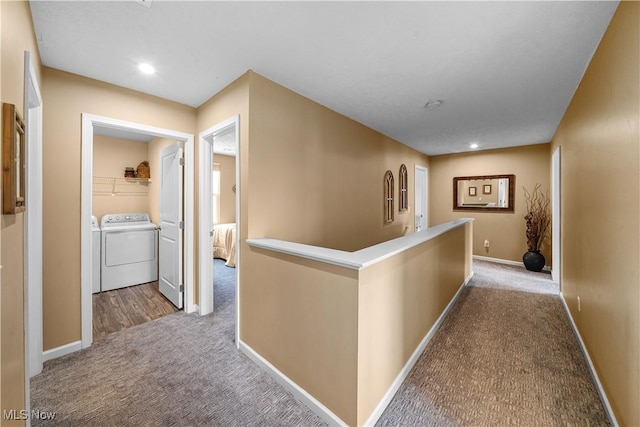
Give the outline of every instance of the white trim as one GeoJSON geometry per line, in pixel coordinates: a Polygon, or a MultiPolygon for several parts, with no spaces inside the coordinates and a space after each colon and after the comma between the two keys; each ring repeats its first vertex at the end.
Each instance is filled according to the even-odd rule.
{"type": "Polygon", "coordinates": [[[265,249],[335,265],[356,270],[360,270],[414,247],[473,221],[473,218],[461,218],[377,244],[354,252],[350,252],[274,239],[262,238],[251,238],[246,241],[249,246],[265,249]]]}
{"type": "MultiPolygon", "coordinates": [[[[29,414],[31,407],[30,396],[30,378],[40,373],[43,368],[42,285],[42,209],[42,99],[39,84],[29,51],[24,51],[24,109],[23,113],[25,125],[27,174],[25,178],[26,198],[26,209],[24,215],[24,313],[25,401],[25,409],[29,414]]],[[[26,419],[26,425],[31,426],[30,419],[26,419]]]]}
{"type": "Polygon", "coordinates": [[[236,115],[204,131],[199,134],[199,214],[198,235],[208,237],[199,239],[199,296],[200,314],[205,315],[213,312],[214,302],[213,284],[212,247],[209,235],[213,221],[212,212],[211,193],[212,177],[210,172],[212,168],[213,154],[212,138],[219,132],[231,126],[235,126],[235,130],[236,195],[235,199],[236,223],[236,265],[235,269],[236,279],[236,346],[239,347],[239,336],[240,314],[239,294],[240,280],[239,276],[241,251],[240,240],[240,196],[241,192],[240,177],[240,130],[239,126],[240,116],[236,115]]]}
{"type": "Polygon", "coordinates": [[[327,423],[332,426],[346,426],[347,424],[325,406],[306,391],[294,382],[244,342],[239,340],[239,349],[248,357],[268,374],[277,382],[293,395],[296,399],[304,404],[327,423]]]}
{"type": "MultiPolygon", "coordinates": [[[[523,262],[502,259],[483,256],[477,255],[473,255],[473,259],[480,260],[478,261],[483,261],[495,263],[515,266],[524,267],[524,266],[523,262]]],[[[550,272],[552,267],[546,266],[542,270],[545,271],[550,272]]]]}
{"type": "Polygon", "coordinates": [[[27,358],[26,371],[27,379],[36,375],[42,371],[43,367],[42,353],[43,349],[42,306],[42,208],[42,101],[39,85],[29,51],[24,51],[25,82],[24,93],[25,106],[24,116],[26,128],[27,158],[26,194],[25,227],[25,261],[24,265],[25,283],[25,354],[27,358]]]}
{"type": "Polygon", "coordinates": [[[390,386],[389,388],[364,424],[366,426],[374,426],[389,404],[419,358],[424,350],[435,334],[459,297],[462,291],[469,282],[473,276],[473,271],[465,280],[451,300],[436,321],[422,340],[390,386]]]}
{"type": "Polygon", "coordinates": [[[616,418],[598,375],[594,365],[590,357],[580,333],[575,323],[564,296],[565,295],[561,294],[561,299],[568,318],[571,324],[571,326],[584,356],[587,362],[588,367],[592,377],[596,385],[597,390],[606,412],[612,425],[616,427],[619,425],[616,418]]]}
{"type": "Polygon", "coordinates": [[[184,198],[183,207],[185,227],[184,244],[184,264],[183,262],[185,284],[184,305],[184,312],[189,313],[194,312],[195,298],[194,263],[195,263],[194,250],[194,232],[195,228],[194,219],[194,135],[183,134],[188,138],[184,142],[184,176],[183,181],[184,189],[183,196],[184,198]]]}
{"type": "Polygon", "coordinates": [[[559,284],[559,288],[562,289],[561,284],[561,277],[562,259],[561,247],[562,243],[561,236],[561,185],[561,146],[558,146],[552,155],[551,177],[552,185],[552,221],[551,225],[552,243],[552,262],[553,268],[551,271],[553,280],[559,284]]]}
{"type": "Polygon", "coordinates": [[[43,352],[43,358],[44,362],[55,359],[74,352],[81,350],[83,346],[81,341],[76,341],[71,343],[48,350],[43,352]]]}
{"type": "Polygon", "coordinates": [[[194,273],[193,244],[194,234],[193,189],[194,163],[193,159],[194,147],[194,135],[185,133],[91,114],[82,113],[82,134],[81,208],[81,324],[82,348],[90,347],[92,340],[92,282],[91,278],[92,264],[92,246],[90,229],[92,210],[93,133],[94,124],[104,127],[135,131],[159,137],[169,138],[184,142],[185,154],[185,190],[184,194],[185,226],[185,234],[184,238],[185,252],[184,272],[185,282],[185,312],[190,312],[194,305],[194,273]]]}

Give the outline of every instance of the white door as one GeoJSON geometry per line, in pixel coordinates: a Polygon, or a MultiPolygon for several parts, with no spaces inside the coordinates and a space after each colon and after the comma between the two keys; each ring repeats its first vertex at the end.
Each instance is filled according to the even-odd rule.
{"type": "Polygon", "coordinates": [[[428,216],[427,207],[427,169],[416,165],[415,168],[415,231],[417,232],[427,228],[427,214],[428,216]]]}
{"type": "Polygon", "coordinates": [[[178,308],[183,308],[182,260],[183,255],[182,228],[182,194],[183,182],[182,164],[182,143],[177,143],[162,150],[160,154],[161,169],[160,174],[160,210],[159,255],[159,291],[178,308]]]}

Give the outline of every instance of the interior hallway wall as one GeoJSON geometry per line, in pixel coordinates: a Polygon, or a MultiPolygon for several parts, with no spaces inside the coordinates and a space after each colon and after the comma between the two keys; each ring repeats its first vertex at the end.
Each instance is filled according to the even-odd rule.
{"type": "Polygon", "coordinates": [[[562,291],[620,425],[640,426],[640,300],[640,56],[640,3],[622,1],[619,6],[564,116],[553,140],[552,151],[561,146],[562,242],[562,291]],[[579,311],[578,296],[581,300],[579,311]]]}
{"type": "MultiPolygon", "coordinates": [[[[0,263],[3,267],[1,271],[0,307],[0,415],[10,409],[21,410],[25,409],[25,375],[24,292],[24,212],[14,215],[2,215],[0,231],[1,237],[0,263]]],[[[29,5],[26,1],[7,2],[3,0],[0,4],[0,18],[1,72],[1,101],[14,104],[24,119],[24,50],[29,51],[40,87],[42,88],[41,63],[34,33],[29,5]]],[[[2,425],[24,425],[24,421],[11,421],[2,419],[2,425]]]]}
{"type": "MultiPolygon", "coordinates": [[[[536,145],[436,156],[431,156],[430,181],[430,216],[432,225],[447,222],[458,218],[467,217],[475,218],[473,229],[474,237],[472,254],[513,261],[522,262],[522,256],[527,251],[524,216],[526,209],[523,187],[532,192],[536,183],[540,183],[543,192],[550,192],[550,144],[540,144],[536,145]],[[498,174],[515,174],[515,209],[513,213],[470,211],[453,211],[453,178],[463,176],[497,175],[498,174]],[[486,249],[483,245],[485,239],[490,240],[490,248],[486,249]]],[[[551,240],[549,236],[544,242],[542,250],[547,265],[551,266],[551,240]]],[[[477,187],[478,194],[482,196],[482,187],[477,187]]]]}
{"type": "MultiPolygon", "coordinates": [[[[144,142],[94,135],[93,156],[93,176],[123,179],[125,166],[136,169],[139,163],[149,159],[149,144],[144,142]]],[[[133,181],[125,184],[121,180],[117,185],[115,195],[99,193],[93,195],[93,215],[97,216],[99,221],[105,214],[121,213],[148,212],[150,207],[149,189],[149,183],[133,181]],[[133,195],[117,193],[121,191],[139,192],[139,194],[133,195]]],[[[105,186],[99,186],[103,191],[105,186]]]]}
{"type": "Polygon", "coordinates": [[[429,157],[261,76],[253,72],[251,82],[251,135],[249,156],[251,180],[249,232],[251,236],[263,236],[350,251],[361,249],[414,231],[414,177],[415,165],[429,167],[429,157]],[[391,224],[383,224],[383,180],[386,170],[391,170],[394,176],[395,206],[395,221],[391,224]],[[399,212],[399,169],[402,163],[406,165],[408,173],[410,211],[399,212]]]}
{"type": "Polygon", "coordinates": [[[81,114],[87,113],[194,134],[196,119],[194,108],[99,81],[44,67],[43,72],[44,123],[43,152],[44,207],[43,222],[44,233],[43,252],[43,270],[44,282],[43,297],[44,351],[81,340],[81,290],[80,271],[82,254],[80,246],[81,176],[81,114]]]}

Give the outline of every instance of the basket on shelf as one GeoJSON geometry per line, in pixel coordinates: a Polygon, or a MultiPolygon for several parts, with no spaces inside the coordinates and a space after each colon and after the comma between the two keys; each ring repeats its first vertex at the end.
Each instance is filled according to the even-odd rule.
{"type": "Polygon", "coordinates": [[[150,169],[148,161],[143,161],[137,166],[136,175],[137,178],[144,178],[149,179],[150,177],[150,169]]]}

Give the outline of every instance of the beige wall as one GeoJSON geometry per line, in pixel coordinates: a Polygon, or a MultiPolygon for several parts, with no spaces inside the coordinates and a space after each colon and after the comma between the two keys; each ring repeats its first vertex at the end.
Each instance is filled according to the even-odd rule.
{"type": "MultiPolygon", "coordinates": [[[[4,266],[1,271],[0,304],[0,325],[1,329],[0,348],[0,412],[9,409],[23,410],[25,406],[24,302],[24,260],[22,255],[24,251],[24,213],[15,215],[2,215],[0,231],[1,237],[0,263],[4,266]]],[[[27,1],[8,2],[4,1],[0,3],[1,74],[1,101],[14,104],[24,117],[24,50],[30,51],[39,85],[42,86],[40,59],[33,30],[29,5],[27,1]]],[[[2,425],[23,425],[23,422],[10,422],[3,420],[2,425]]]]}
{"type": "MultiPolygon", "coordinates": [[[[419,153],[254,73],[249,73],[249,144],[241,153],[243,181],[248,173],[248,187],[241,181],[242,201],[241,211],[250,237],[267,237],[347,250],[356,250],[413,231],[414,165],[429,166],[429,158],[419,153]],[[409,195],[410,212],[398,213],[396,204],[396,220],[390,227],[383,224],[382,184],[385,171],[389,168],[394,174],[397,195],[398,171],[402,163],[406,164],[409,174],[409,195]]],[[[355,376],[355,339],[352,329],[356,325],[357,309],[352,304],[356,294],[351,278],[338,271],[329,271],[317,263],[297,263],[286,257],[267,255],[242,245],[240,271],[241,339],[347,422],[353,424],[363,421],[358,415],[355,376]]]]}
{"type": "Polygon", "coordinates": [[[44,121],[43,160],[44,196],[43,274],[44,278],[43,300],[44,348],[46,350],[81,340],[80,275],[81,253],[80,249],[81,127],[81,113],[87,113],[194,134],[196,120],[195,109],[187,106],[105,83],[45,67],[43,75],[44,121]]]}
{"type": "MultiPolygon", "coordinates": [[[[527,146],[430,157],[431,166],[429,172],[429,201],[430,221],[432,225],[464,217],[475,217],[473,254],[507,260],[522,262],[522,255],[527,251],[524,216],[526,208],[523,192],[523,186],[531,191],[537,182],[542,185],[543,191],[550,191],[550,144],[527,146]],[[453,211],[453,178],[457,176],[477,176],[499,174],[515,174],[515,211],[511,213],[470,211],[453,211]],[[491,242],[488,250],[482,246],[486,238],[491,242]]],[[[542,252],[546,259],[546,264],[551,266],[551,241],[549,236],[542,247],[542,252]]],[[[482,196],[482,187],[478,186],[479,195],[482,196]]],[[[494,185],[493,192],[497,191],[494,185]]]]}
{"type": "Polygon", "coordinates": [[[240,289],[242,305],[242,340],[349,425],[363,425],[420,343],[471,272],[470,239],[473,224],[469,223],[360,271],[344,268],[274,252],[252,248],[243,257],[249,258],[252,266],[240,289]]]}
{"type": "MultiPolygon", "coordinates": [[[[251,73],[247,72],[198,108],[197,113],[197,134],[206,130],[235,116],[239,116],[239,133],[240,169],[241,175],[237,189],[240,193],[240,227],[238,231],[240,246],[237,250],[238,254],[245,252],[248,247],[245,242],[247,238],[248,223],[247,218],[247,204],[249,188],[248,158],[249,142],[249,82],[251,73]]],[[[199,158],[200,152],[198,144],[196,151],[196,176],[199,176],[199,158]]],[[[195,198],[196,224],[198,220],[197,214],[199,207],[199,200],[195,198]]],[[[199,193],[199,179],[195,178],[195,194],[199,193]]],[[[242,276],[244,269],[241,263],[238,272],[242,276]]],[[[195,270],[197,276],[199,265],[197,258],[195,270]]],[[[198,244],[198,233],[195,233],[196,248],[198,244]]]]}
{"type": "Polygon", "coordinates": [[[561,146],[562,166],[562,291],[618,420],[621,425],[640,425],[640,304],[640,175],[639,43],[640,4],[636,2],[621,2],[553,139],[553,147],[561,146]],[[581,311],[578,311],[577,297],[581,297],[581,311]]]}
{"type": "Polygon", "coordinates": [[[352,251],[400,236],[414,229],[414,165],[429,166],[429,158],[414,150],[260,76],[254,72],[251,76],[251,138],[249,156],[251,187],[249,211],[249,233],[253,238],[262,236],[352,251]],[[383,225],[383,178],[387,169],[394,173],[396,196],[398,192],[398,171],[402,163],[407,165],[408,173],[410,211],[399,213],[396,197],[394,222],[390,225],[383,225]]]}
{"type": "MultiPolygon", "coordinates": [[[[149,144],[144,142],[94,135],[93,154],[93,177],[111,177],[124,178],[124,167],[131,167],[135,169],[140,162],[149,159],[149,144]]],[[[131,212],[148,212],[150,205],[149,192],[149,183],[130,182],[125,185],[118,185],[117,191],[130,191],[140,193],[135,195],[125,194],[99,194],[93,193],[93,213],[100,220],[104,214],[131,212]]],[[[151,169],[152,174],[155,169],[151,169]]]]}
{"type": "Polygon", "coordinates": [[[241,307],[241,339],[282,372],[350,425],[356,425],[357,403],[357,377],[358,327],[357,308],[358,278],[357,271],[261,250],[249,249],[242,260],[249,258],[250,265],[240,287],[241,307]]]}
{"type": "Polygon", "coordinates": [[[235,196],[236,194],[232,189],[236,182],[236,161],[235,157],[216,154],[215,153],[214,158],[215,163],[219,164],[220,172],[220,223],[231,223],[235,222],[236,218],[235,212],[236,208],[235,203],[235,196]]]}
{"type": "Polygon", "coordinates": [[[360,271],[359,277],[358,306],[358,398],[357,425],[363,425],[370,416],[401,370],[471,272],[471,262],[469,238],[472,234],[473,223],[468,223],[445,234],[360,271]]]}

